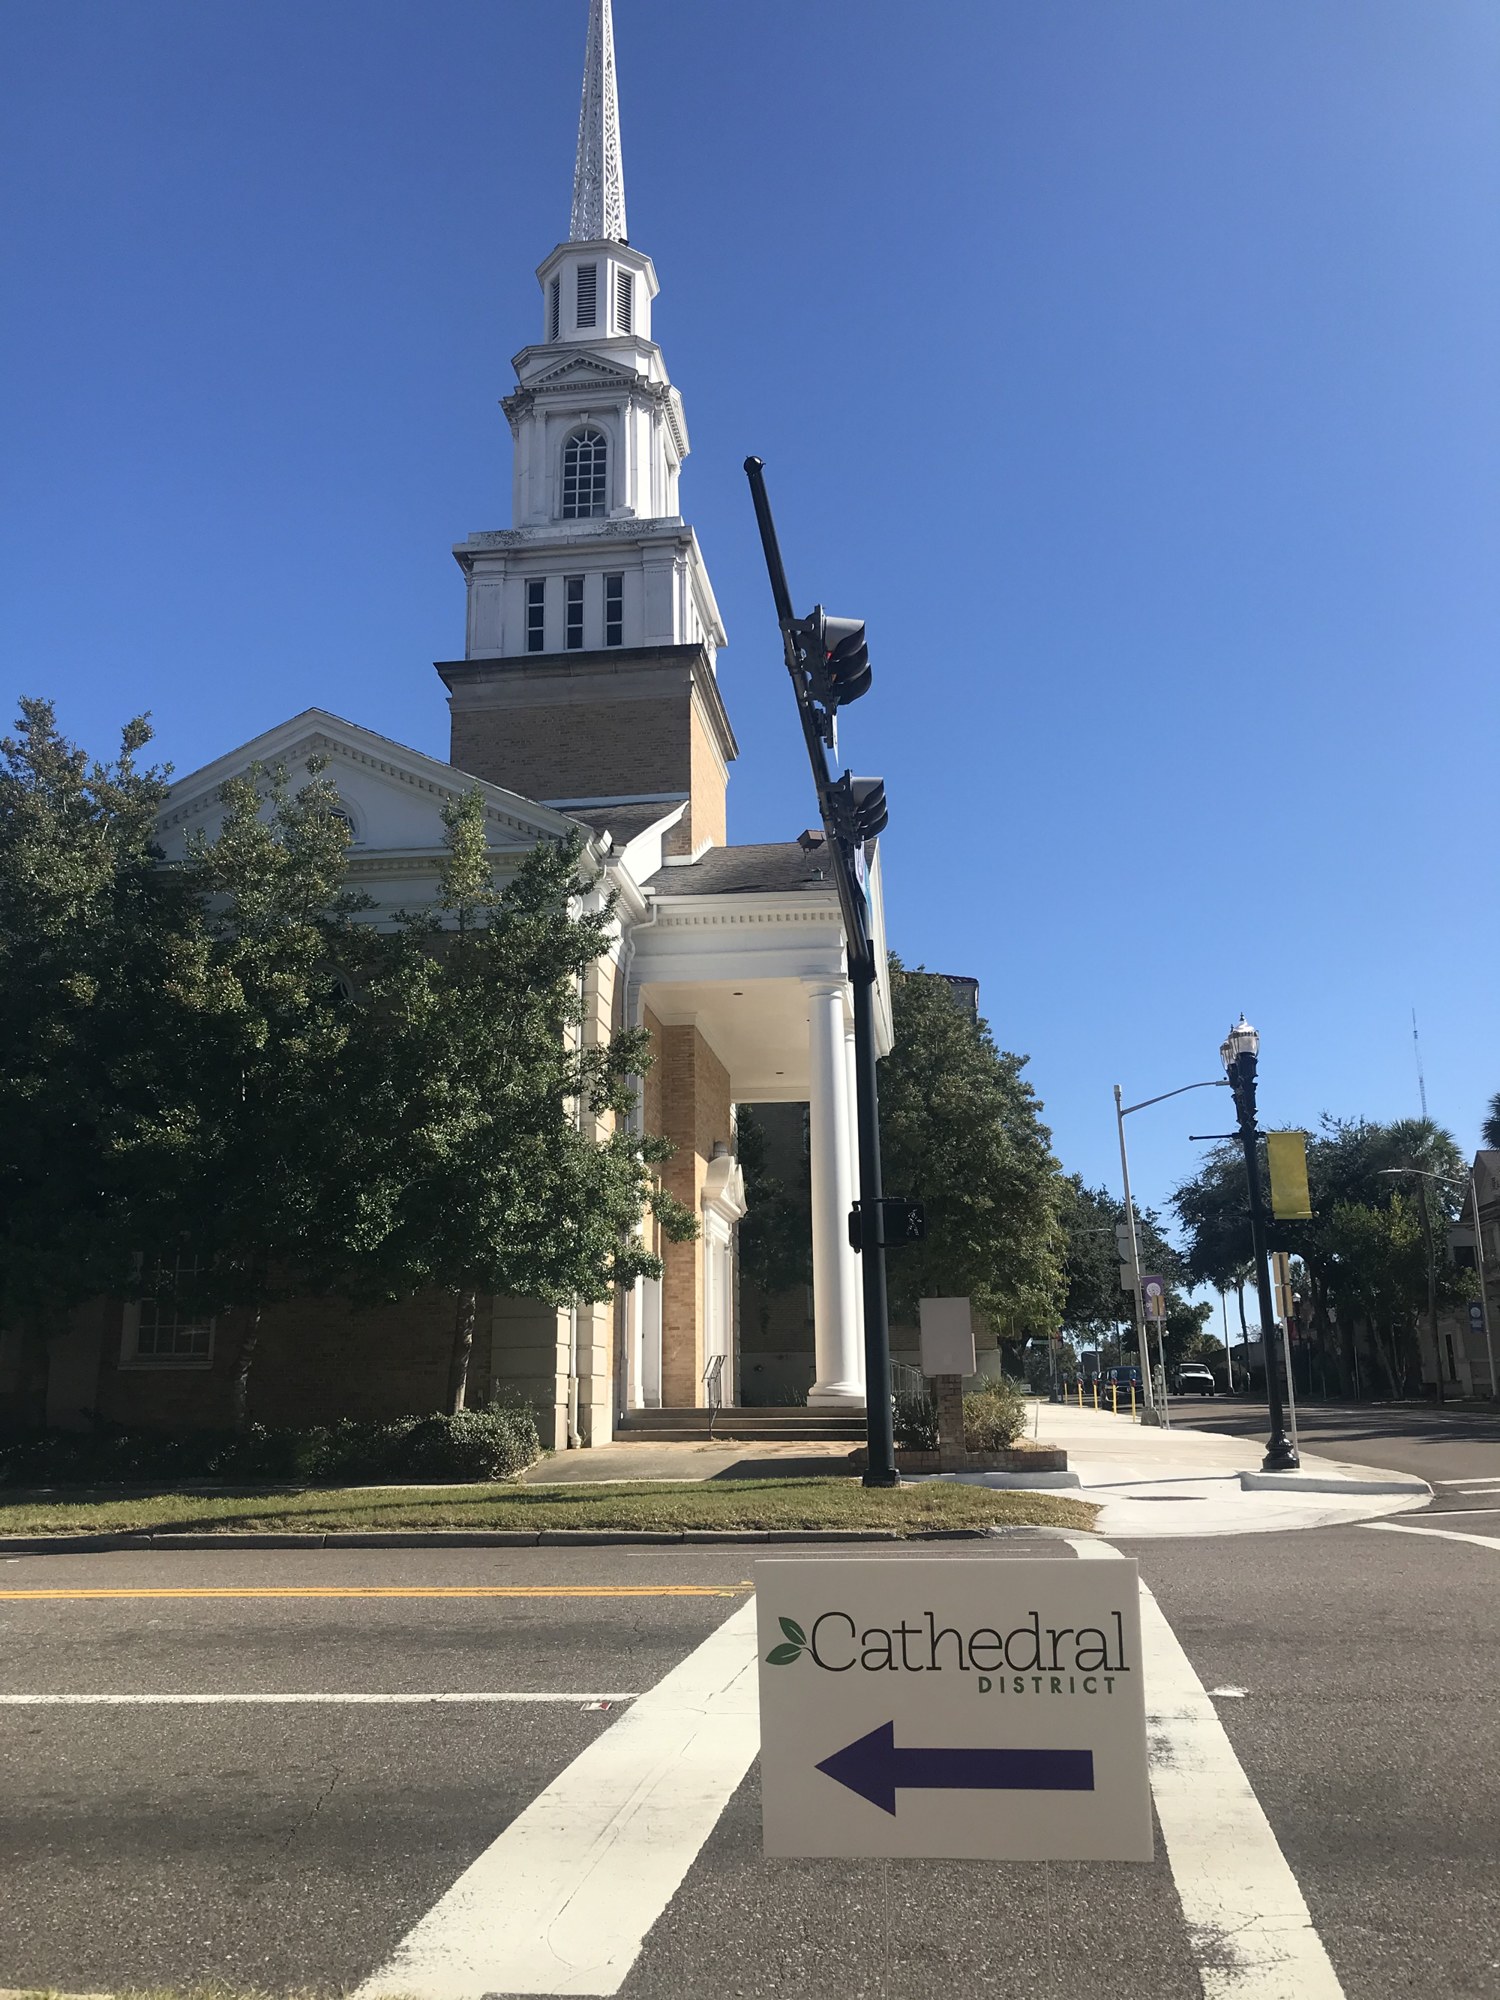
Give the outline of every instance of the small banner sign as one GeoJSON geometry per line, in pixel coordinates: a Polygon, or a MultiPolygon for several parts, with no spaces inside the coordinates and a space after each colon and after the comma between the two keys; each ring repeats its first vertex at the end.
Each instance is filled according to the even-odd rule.
{"type": "Polygon", "coordinates": [[[1306,1159],[1306,1133],[1299,1131],[1268,1132],[1266,1140],[1270,1176],[1272,1210],[1274,1217],[1280,1220],[1312,1219],[1306,1159]]]}
{"type": "Polygon", "coordinates": [[[1151,1861],[1153,1853],[1137,1567],[1134,1561],[923,1558],[761,1560],[754,1565],[760,1658],[761,1786],[765,1853],[782,1857],[923,1857],[1010,1861],[1151,1861]]]}

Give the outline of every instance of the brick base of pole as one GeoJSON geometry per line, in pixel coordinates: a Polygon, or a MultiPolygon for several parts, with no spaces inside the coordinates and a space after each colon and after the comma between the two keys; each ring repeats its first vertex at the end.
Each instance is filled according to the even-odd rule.
{"type": "Polygon", "coordinates": [[[938,1427],[938,1458],[940,1471],[956,1471],[964,1469],[967,1457],[964,1431],[962,1378],[953,1374],[933,1377],[938,1427]]]}

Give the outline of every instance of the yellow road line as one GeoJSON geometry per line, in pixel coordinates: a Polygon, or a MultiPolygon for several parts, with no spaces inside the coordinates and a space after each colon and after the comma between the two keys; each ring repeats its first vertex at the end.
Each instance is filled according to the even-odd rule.
{"type": "Polygon", "coordinates": [[[682,1585],[670,1586],[580,1585],[534,1586],[327,1586],[247,1587],[76,1588],[0,1590],[0,1601],[181,1599],[361,1599],[723,1597],[740,1596],[751,1589],[749,1582],[723,1586],[682,1585]]]}

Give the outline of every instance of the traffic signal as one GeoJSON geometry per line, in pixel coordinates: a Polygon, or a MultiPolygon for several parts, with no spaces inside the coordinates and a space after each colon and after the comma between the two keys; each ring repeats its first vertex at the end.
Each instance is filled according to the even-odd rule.
{"type": "Polygon", "coordinates": [[[889,815],[883,779],[877,778],[860,778],[845,772],[829,789],[827,796],[829,815],[838,836],[857,848],[878,837],[888,824],[889,815]]]}
{"type": "Polygon", "coordinates": [[[810,697],[820,709],[819,730],[826,744],[834,745],[836,710],[868,692],[872,678],[864,621],[829,617],[819,604],[808,619],[799,621],[794,629],[810,697]]]}
{"type": "Polygon", "coordinates": [[[1129,1266],[1132,1262],[1132,1251],[1130,1226],[1128,1220],[1121,1220],[1115,1224],[1115,1236],[1118,1254],[1122,1264],[1129,1266]]]}

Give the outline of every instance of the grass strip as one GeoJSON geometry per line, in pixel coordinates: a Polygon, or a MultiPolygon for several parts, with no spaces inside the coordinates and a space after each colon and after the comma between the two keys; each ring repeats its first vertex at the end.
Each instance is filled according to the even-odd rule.
{"type": "Polygon", "coordinates": [[[855,1477],[828,1477],[713,1480],[699,1484],[630,1482],[593,1485],[493,1485],[435,1490],[294,1490],[248,1497],[171,1492],[110,1499],[49,1500],[0,1505],[0,1534],[37,1536],[134,1531],[251,1533],[477,1530],[623,1530],[668,1532],[680,1530],[894,1529],[901,1535],[931,1529],[1043,1524],[1084,1530],[1092,1526],[1096,1508],[1062,1494],[1003,1491],[936,1480],[889,1490],[866,1490],[855,1477]]]}

